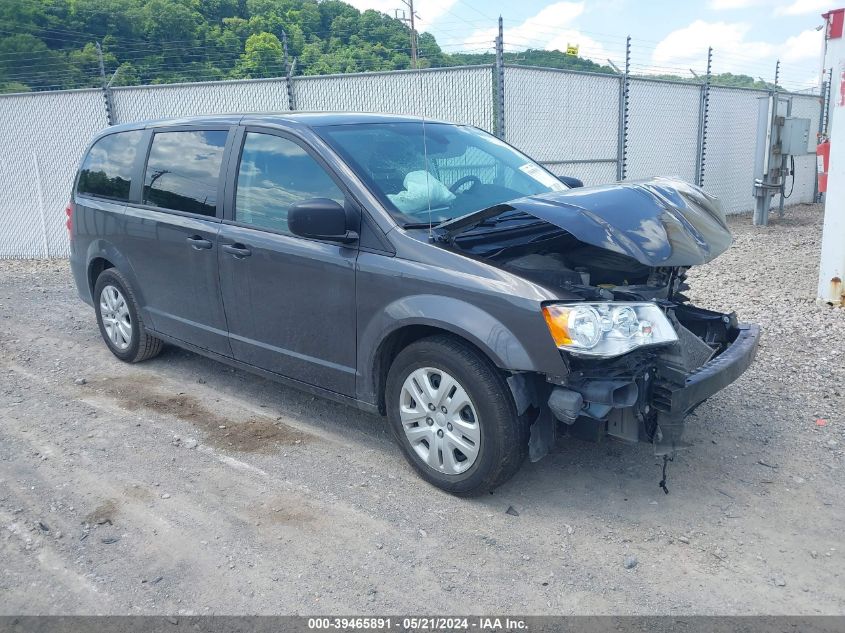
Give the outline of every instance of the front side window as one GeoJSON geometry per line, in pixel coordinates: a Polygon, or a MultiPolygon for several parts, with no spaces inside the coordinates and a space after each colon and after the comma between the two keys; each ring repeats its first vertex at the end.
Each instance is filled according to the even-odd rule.
{"type": "Polygon", "coordinates": [[[228,132],[224,130],[161,132],[154,134],[145,173],[143,203],[162,208],[207,216],[215,216],[216,210],[218,185],[225,144],[228,132]]]}
{"type": "Polygon", "coordinates": [[[344,195],[322,166],[298,144],[286,138],[268,134],[248,132],[245,137],[238,175],[236,195],[235,218],[236,222],[289,234],[287,218],[290,205],[314,198],[328,198],[344,205],[344,195]]]}
{"type": "Polygon", "coordinates": [[[128,202],[131,184],[131,174],[138,146],[143,134],[140,129],[112,134],[99,139],[91,148],[82,165],[76,191],[81,194],[123,202],[128,202]]]}
{"type": "Polygon", "coordinates": [[[565,190],[566,186],[546,169],[493,136],[471,127],[436,123],[403,122],[326,126],[318,128],[318,132],[343,158],[400,223],[406,226],[441,222],[525,196],[565,190]]]}

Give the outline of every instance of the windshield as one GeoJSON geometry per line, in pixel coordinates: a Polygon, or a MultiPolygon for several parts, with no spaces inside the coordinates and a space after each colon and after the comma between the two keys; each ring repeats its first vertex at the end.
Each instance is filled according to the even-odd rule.
{"type": "Polygon", "coordinates": [[[342,157],[401,224],[406,227],[434,224],[525,196],[568,189],[554,175],[521,153],[489,134],[472,127],[438,123],[403,122],[328,126],[317,127],[317,132],[342,157]]]}

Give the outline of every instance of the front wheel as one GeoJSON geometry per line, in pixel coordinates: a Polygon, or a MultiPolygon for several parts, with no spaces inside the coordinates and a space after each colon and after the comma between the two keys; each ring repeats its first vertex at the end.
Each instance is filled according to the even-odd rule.
{"type": "Polygon", "coordinates": [[[488,491],[512,477],[524,460],[527,450],[527,432],[517,414],[510,390],[502,375],[490,361],[472,346],[450,336],[434,336],[413,343],[399,353],[389,370],[385,393],[389,422],[394,435],[409,462],[425,480],[453,494],[470,495],[488,491]]]}

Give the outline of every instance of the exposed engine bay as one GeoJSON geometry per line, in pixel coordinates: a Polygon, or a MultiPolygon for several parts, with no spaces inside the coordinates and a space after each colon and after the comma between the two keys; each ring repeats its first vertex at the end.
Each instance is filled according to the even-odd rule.
{"type": "Polygon", "coordinates": [[[676,379],[681,385],[686,375],[700,367],[725,350],[732,341],[732,331],[737,325],[736,315],[719,313],[692,306],[684,293],[689,287],[686,282],[686,267],[650,267],[626,256],[581,243],[566,232],[560,232],[555,236],[525,245],[502,249],[487,256],[496,265],[542,285],[567,290],[589,301],[654,301],[664,310],[679,338],[675,344],[637,350],[612,359],[597,359],[569,356],[570,373],[565,384],[569,393],[559,388],[551,392],[550,405],[556,418],[569,426],[572,433],[583,439],[599,440],[604,433],[630,441],[653,441],[659,452],[670,452],[680,447],[679,437],[665,419],[659,429],[660,385],[676,379]]]}
{"type": "MultiPolygon", "coordinates": [[[[567,432],[583,439],[599,441],[604,436],[653,443],[657,454],[671,457],[680,447],[685,417],[705,399],[737,378],[749,365],[756,350],[759,327],[739,324],[734,313],[727,314],[694,307],[685,294],[687,269],[716,257],[730,245],[731,237],[717,201],[686,182],[658,180],[518,200],[477,214],[477,218],[444,224],[440,238],[446,246],[595,307],[593,319],[615,320],[626,305],[648,306],[670,332],[671,337],[617,353],[591,354],[574,346],[558,344],[570,373],[565,376],[546,377],[543,385],[523,376],[510,381],[513,391],[523,390],[538,412],[531,434],[530,457],[536,461],[548,451],[558,420],[567,432]]],[[[626,313],[628,331],[653,327],[626,313]]]]}

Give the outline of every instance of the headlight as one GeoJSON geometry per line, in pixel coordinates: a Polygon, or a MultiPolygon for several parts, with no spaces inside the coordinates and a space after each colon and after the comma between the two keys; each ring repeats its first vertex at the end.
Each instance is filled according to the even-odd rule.
{"type": "Polygon", "coordinates": [[[543,307],[542,311],[552,337],[559,348],[580,356],[607,357],[618,356],[639,347],[670,343],[678,340],[677,335],[664,313],[653,303],[608,302],[596,303],[551,304],[543,307]]]}

